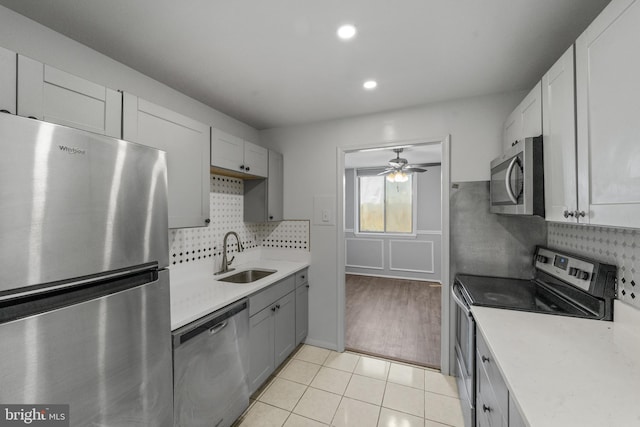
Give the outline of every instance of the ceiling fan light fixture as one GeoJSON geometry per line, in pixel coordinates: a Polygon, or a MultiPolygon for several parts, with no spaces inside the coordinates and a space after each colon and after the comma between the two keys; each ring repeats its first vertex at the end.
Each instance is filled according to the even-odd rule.
{"type": "Polygon", "coordinates": [[[405,172],[401,171],[397,171],[391,173],[386,177],[387,181],[394,183],[403,183],[408,181],[408,176],[405,172]]]}

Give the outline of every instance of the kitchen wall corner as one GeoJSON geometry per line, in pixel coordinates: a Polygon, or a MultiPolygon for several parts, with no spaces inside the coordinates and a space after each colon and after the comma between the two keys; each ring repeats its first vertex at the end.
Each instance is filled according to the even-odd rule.
{"type": "Polygon", "coordinates": [[[505,277],[529,278],[533,276],[532,256],[536,245],[547,245],[547,224],[543,218],[534,217],[500,215],[489,213],[489,181],[453,182],[450,194],[450,276],[452,281],[457,273],[505,277]]]}

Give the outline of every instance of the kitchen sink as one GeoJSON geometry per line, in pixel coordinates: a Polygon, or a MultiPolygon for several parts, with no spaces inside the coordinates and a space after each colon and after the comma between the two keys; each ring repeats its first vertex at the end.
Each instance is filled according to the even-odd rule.
{"type": "Polygon", "coordinates": [[[268,276],[276,272],[276,270],[258,269],[248,269],[250,270],[245,270],[226,277],[218,280],[225,282],[245,284],[253,282],[268,276]]]}

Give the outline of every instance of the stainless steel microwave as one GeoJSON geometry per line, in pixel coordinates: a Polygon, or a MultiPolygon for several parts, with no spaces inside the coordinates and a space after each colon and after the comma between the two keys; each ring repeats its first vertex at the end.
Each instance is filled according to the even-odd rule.
{"type": "Polygon", "coordinates": [[[544,217],[544,177],[542,136],[522,139],[516,143],[499,157],[491,161],[490,206],[491,213],[515,215],[533,215],[544,217]]]}

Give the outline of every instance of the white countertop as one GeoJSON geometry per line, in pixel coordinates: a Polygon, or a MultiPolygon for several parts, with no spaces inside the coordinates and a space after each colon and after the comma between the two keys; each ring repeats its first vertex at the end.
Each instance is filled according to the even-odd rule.
{"type": "Polygon", "coordinates": [[[236,270],[219,276],[214,275],[214,271],[218,269],[211,259],[187,263],[170,267],[171,319],[171,329],[175,330],[189,323],[273,284],[278,281],[292,274],[309,266],[309,255],[297,251],[254,249],[236,255],[236,260],[230,267],[236,270]],[[269,269],[278,271],[262,279],[246,284],[223,283],[220,279],[250,268],[269,269]]]}
{"type": "Polygon", "coordinates": [[[611,322],[472,306],[472,312],[479,328],[493,354],[512,396],[529,425],[533,427],[565,427],[574,426],[615,427],[640,426],[640,311],[616,300],[614,315],[615,321],[611,322]]]}

